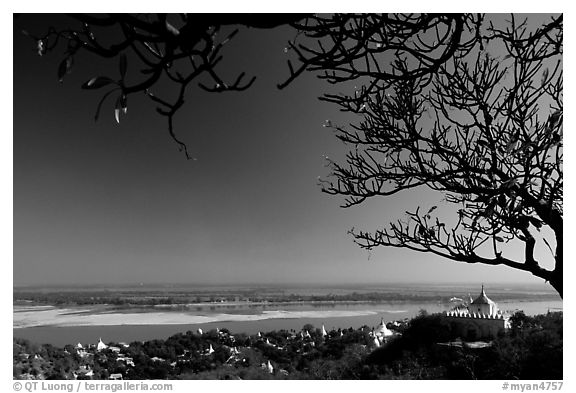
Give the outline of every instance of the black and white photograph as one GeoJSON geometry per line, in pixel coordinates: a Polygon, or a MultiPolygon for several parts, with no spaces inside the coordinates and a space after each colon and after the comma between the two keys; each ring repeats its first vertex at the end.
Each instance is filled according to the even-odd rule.
{"type": "MultiPolygon", "coordinates": [[[[563,142],[563,12],[557,4],[555,12],[460,13],[450,12],[419,13],[285,12],[198,12],[191,3],[179,13],[13,13],[12,252],[12,390],[91,390],[79,382],[95,380],[130,388],[130,381],[184,381],[194,390],[193,380],[498,380],[491,390],[562,390],[565,374],[563,360],[563,142]]],[[[386,2],[369,9],[387,11],[386,2]]]]}

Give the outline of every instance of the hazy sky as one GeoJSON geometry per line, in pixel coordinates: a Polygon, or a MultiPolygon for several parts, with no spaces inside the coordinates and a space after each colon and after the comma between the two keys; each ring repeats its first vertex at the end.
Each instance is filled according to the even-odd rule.
{"type": "MultiPolygon", "coordinates": [[[[495,281],[542,282],[529,274],[504,267],[459,264],[430,255],[405,250],[380,248],[369,254],[355,245],[347,232],[351,227],[373,229],[401,217],[406,209],[437,204],[442,196],[421,190],[386,199],[380,198],[350,209],[339,208],[342,199],[321,193],[316,177],[328,175],[323,156],[342,157],[346,149],[323,124],[326,119],[341,123],[348,120],[332,106],[316,99],[326,88],[324,83],[307,73],[284,91],[275,88],[288,74],[284,46],[293,33],[287,29],[242,31],[225,52],[223,73],[239,70],[258,77],[254,87],[243,93],[207,94],[194,90],[189,93],[185,107],[177,114],[176,133],[185,140],[196,161],[187,161],[167,134],[165,121],[148,101],[130,98],[128,113],[119,126],[114,120],[112,102],[104,106],[100,121],[95,123],[93,117],[101,92],[82,91],[79,86],[90,77],[117,69],[116,61],[109,65],[88,55],[78,56],[75,69],[60,86],[55,75],[61,54],[38,57],[33,41],[19,33],[22,28],[37,32],[50,23],[59,23],[60,18],[23,16],[14,22],[14,250],[13,272],[15,285],[155,283],[372,283],[398,281],[490,282],[495,281]]],[[[128,75],[138,72],[129,66],[128,75]]]]}

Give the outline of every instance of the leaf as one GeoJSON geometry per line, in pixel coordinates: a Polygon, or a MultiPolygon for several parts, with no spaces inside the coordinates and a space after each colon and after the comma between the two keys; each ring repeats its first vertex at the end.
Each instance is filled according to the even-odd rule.
{"type": "Polygon", "coordinates": [[[514,178],[512,178],[507,181],[503,183],[503,187],[504,186],[507,188],[511,188],[519,183],[518,182],[518,181],[514,178]]]}
{"type": "Polygon", "coordinates": [[[71,56],[67,56],[60,64],[58,70],[58,80],[61,84],[63,81],[63,79],[66,74],[70,74],[73,63],[73,57],[71,56]]]}
{"type": "Polygon", "coordinates": [[[427,213],[429,214],[434,211],[437,207],[438,206],[432,206],[427,213]]]}
{"type": "Polygon", "coordinates": [[[545,83],[549,75],[549,70],[547,67],[543,72],[541,82],[542,87],[545,83]]]}
{"type": "Polygon", "coordinates": [[[157,50],[153,48],[151,44],[147,42],[143,42],[143,45],[151,52],[158,57],[161,57],[161,55],[157,50]]]}
{"type": "Polygon", "coordinates": [[[479,145],[487,148],[489,147],[489,143],[485,140],[480,140],[476,143],[479,145]]]}
{"type": "Polygon", "coordinates": [[[120,105],[121,105],[122,112],[125,114],[127,114],[127,96],[126,94],[122,94],[121,99],[120,105]]]}
{"type": "Polygon", "coordinates": [[[510,153],[516,150],[518,146],[518,141],[510,141],[507,146],[506,149],[506,153],[510,153]]]}
{"type": "Polygon", "coordinates": [[[66,60],[68,59],[64,59],[60,64],[58,68],[58,75],[57,73],[58,78],[58,82],[61,83],[63,82],[63,79],[66,73],[66,60]]]}
{"type": "Polygon", "coordinates": [[[167,31],[174,35],[174,36],[178,36],[180,33],[178,29],[173,26],[167,21],[166,20],[165,24],[167,31]]]}
{"type": "Polygon", "coordinates": [[[557,110],[549,117],[548,124],[549,122],[548,127],[550,132],[556,125],[560,119],[561,115],[562,117],[562,112],[561,110],[557,110]]]}
{"type": "Polygon", "coordinates": [[[421,225],[419,225],[418,228],[418,232],[420,236],[424,236],[426,233],[426,232],[425,228],[421,225]]]}
{"type": "Polygon", "coordinates": [[[513,135],[512,135],[506,148],[506,153],[510,153],[514,151],[518,148],[520,141],[520,132],[518,131],[513,135]]]}
{"type": "Polygon", "coordinates": [[[120,55],[119,63],[119,67],[121,79],[124,80],[126,74],[127,68],[127,60],[125,52],[120,55]]]}
{"type": "Polygon", "coordinates": [[[98,89],[109,84],[114,83],[115,83],[112,79],[105,77],[95,77],[84,83],[81,87],[83,89],[98,89]]]}
{"type": "Polygon", "coordinates": [[[494,239],[499,242],[504,242],[504,239],[502,237],[496,236],[495,235],[494,239]]]}
{"type": "Polygon", "coordinates": [[[45,53],[46,52],[45,45],[44,41],[40,39],[40,40],[37,41],[37,52],[39,56],[43,56],[45,53]]]}
{"type": "Polygon", "coordinates": [[[95,121],[97,121],[99,117],[100,111],[103,103],[108,96],[116,90],[117,89],[113,89],[105,94],[101,99],[98,104],[97,109],[95,115],[95,121]]]}
{"type": "Polygon", "coordinates": [[[494,212],[494,204],[491,204],[484,210],[483,215],[486,217],[491,217],[494,212]]]}
{"type": "Polygon", "coordinates": [[[122,110],[122,99],[123,95],[120,95],[117,100],[116,102],[115,109],[114,113],[116,122],[119,124],[120,122],[120,114],[122,110]]]}

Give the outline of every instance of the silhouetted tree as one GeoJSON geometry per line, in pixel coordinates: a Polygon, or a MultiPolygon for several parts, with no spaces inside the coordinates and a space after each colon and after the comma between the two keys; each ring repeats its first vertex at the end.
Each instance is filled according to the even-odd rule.
{"type": "Polygon", "coordinates": [[[510,16],[503,28],[479,14],[420,15],[408,14],[379,15],[365,14],[303,15],[137,15],[116,14],[108,15],[71,15],[78,27],[49,30],[46,34],[35,37],[40,55],[54,49],[61,38],[68,47],[57,74],[60,81],[71,70],[75,54],[82,49],[105,58],[118,58],[118,77],[98,75],[84,83],[83,89],[109,88],[98,105],[96,118],[106,97],[114,95],[116,120],[126,113],[128,96],[143,91],[158,107],[158,113],[167,117],[169,134],[189,156],[185,146],[174,134],[173,117],[184,103],[186,93],[192,83],[209,92],[239,91],[250,87],[254,78],[245,83],[243,71],[233,83],[226,83],[216,71],[224,45],[238,32],[229,26],[271,28],[289,23],[296,31],[286,50],[296,56],[296,66],[288,61],[289,77],[278,87],[283,88],[305,71],[318,72],[320,78],[354,92],[324,95],[320,98],[364,119],[348,128],[327,122],[341,140],[352,147],[344,165],[331,161],[333,179],[322,183],[325,193],[346,196],[345,207],[354,206],[373,196],[389,196],[422,186],[443,193],[445,202],[456,206],[453,223],[441,221],[432,208],[407,212],[407,217],[375,232],[350,230],[357,243],[368,250],[380,246],[400,247],[435,254],[458,262],[503,265],[528,272],[549,282],[563,296],[563,150],[562,146],[563,104],[562,52],[563,40],[563,16],[554,16],[542,25],[510,16]],[[536,232],[546,227],[552,231],[556,249],[543,237],[554,256],[556,266],[550,270],[541,266],[535,257],[536,232]],[[171,101],[152,92],[162,78],[176,85],[176,99],[171,101]],[[504,256],[508,243],[524,243],[523,258],[504,256]],[[114,44],[104,43],[94,32],[113,29],[118,39],[114,44]],[[141,71],[134,77],[132,62],[137,61],[141,71]]]}
{"type": "Polygon", "coordinates": [[[518,22],[513,14],[503,27],[484,21],[483,16],[405,16],[392,19],[363,16],[342,16],[342,23],[326,24],[322,36],[330,45],[323,43],[321,54],[302,60],[325,72],[323,77],[332,83],[354,82],[357,87],[352,94],[327,95],[322,98],[364,118],[360,123],[346,127],[327,123],[341,140],[352,147],[344,165],[330,160],[333,178],[322,183],[325,193],[346,196],[344,207],[357,205],[374,196],[390,196],[422,186],[443,193],[443,201],[454,206],[455,216],[451,223],[440,221],[434,206],[407,212],[406,218],[374,232],[350,230],[358,244],[369,250],[378,246],[400,247],[435,254],[458,262],[503,265],[528,272],[549,282],[563,296],[563,149],[562,144],[563,110],[562,48],[563,42],[563,16],[551,17],[547,23],[535,26],[526,20],[518,22]],[[542,238],[553,254],[556,263],[552,270],[544,269],[535,258],[536,233],[545,227],[551,229],[556,245],[554,252],[546,236],[542,238]],[[507,244],[521,242],[524,246],[524,257],[505,257],[507,244]],[[387,61],[381,57],[391,50],[393,56],[387,61]],[[429,57],[435,53],[443,53],[435,59],[429,57]],[[418,26],[414,35],[411,26],[418,26]]]}

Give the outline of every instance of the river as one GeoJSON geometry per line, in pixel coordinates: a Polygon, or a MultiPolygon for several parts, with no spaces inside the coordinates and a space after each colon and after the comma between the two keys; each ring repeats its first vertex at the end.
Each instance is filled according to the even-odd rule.
{"type": "MultiPolygon", "coordinates": [[[[100,337],[105,342],[123,342],[144,341],[154,339],[164,339],[174,334],[200,328],[206,331],[217,327],[229,329],[233,333],[243,333],[254,334],[260,331],[300,329],[306,324],[311,324],[318,328],[324,325],[327,330],[342,328],[357,328],[364,325],[375,328],[383,318],[386,322],[416,316],[420,310],[424,309],[430,313],[446,311],[446,304],[419,302],[390,302],[386,303],[305,304],[277,305],[273,307],[242,307],[209,309],[198,312],[190,310],[186,312],[158,310],[133,312],[128,310],[120,312],[94,312],[84,309],[60,309],[48,307],[38,308],[14,308],[14,337],[27,339],[38,344],[48,343],[57,346],[80,343],[85,344],[96,343],[100,337]]],[[[509,311],[522,310],[529,315],[533,315],[562,310],[563,305],[561,299],[547,301],[516,301],[499,303],[500,309],[509,311]]]]}

